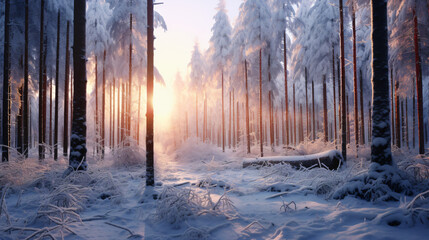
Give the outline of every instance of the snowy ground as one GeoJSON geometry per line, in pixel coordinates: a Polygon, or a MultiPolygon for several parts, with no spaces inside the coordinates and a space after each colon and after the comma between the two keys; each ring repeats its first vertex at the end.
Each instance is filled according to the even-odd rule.
{"type": "MultiPolygon", "coordinates": [[[[153,200],[151,192],[145,189],[145,168],[137,159],[139,154],[130,149],[121,153],[109,154],[104,161],[89,160],[90,171],[83,173],[74,173],[64,179],[62,175],[67,165],[65,159],[58,162],[48,159],[41,163],[37,160],[15,161],[0,165],[0,187],[3,207],[0,213],[0,239],[121,239],[339,239],[425,239],[429,232],[429,206],[428,199],[417,198],[410,206],[411,199],[418,193],[428,189],[427,178],[415,186],[415,195],[402,198],[401,202],[369,202],[349,197],[342,200],[331,199],[333,192],[354,176],[364,173],[368,167],[369,149],[361,149],[359,159],[350,156],[346,167],[337,171],[329,171],[325,169],[294,170],[287,166],[275,166],[259,168],[242,168],[243,154],[242,150],[223,153],[216,147],[190,141],[178,150],[157,149],[156,158],[156,177],[157,185],[153,191],[159,194],[160,200],[153,200]]],[[[290,154],[313,153],[333,146],[314,146],[286,152],[290,154]]],[[[284,154],[284,150],[278,148],[273,155],[284,154]]],[[[398,153],[397,158],[405,156],[398,153]]],[[[418,176],[426,176],[420,172],[418,176]]]]}

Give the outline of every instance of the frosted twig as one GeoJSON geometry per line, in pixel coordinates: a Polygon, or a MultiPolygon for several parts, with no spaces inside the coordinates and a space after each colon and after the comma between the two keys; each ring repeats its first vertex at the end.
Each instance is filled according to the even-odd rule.
{"type": "Polygon", "coordinates": [[[266,230],[266,229],[261,223],[257,221],[253,221],[253,222],[246,226],[242,231],[243,232],[249,229],[251,226],[256,225],[260,226],[262,229],[266,230]]]}
{"type": "Polygon", "coordinates": [[[408,203],[406,208],[408,209],[412,208],[415,202],[416,201],[420,198],[424,199],[425,195],[429,193],[429,190],[426,191],[421,193],[420,193],[413,198],[411,202],[410,200],[410,203],[408,203]]]}

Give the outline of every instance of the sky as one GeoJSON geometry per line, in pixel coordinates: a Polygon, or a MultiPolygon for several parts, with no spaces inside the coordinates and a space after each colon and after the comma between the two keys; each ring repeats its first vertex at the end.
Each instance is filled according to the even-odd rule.
{"type": "MultiPolygon", "coordinates": [[[[155,5],[155,10],[161,14],[166,22],[168,30],[165,32],[161,29],[155,29],[155,67],[157,67],[169,88],[176,78],[176,73],[179,71],[185,80],[187,72],[187,66],[190,61],[195,42],[198,41],[201,51],[204,52],[209,46],[209,41],[212,34],[211,29],[214,23],[214,17],[219,0],[157,0],[164,3],[161,5],[155,5]]],[[[225,0],[230,22],[233,24],[238,14],[239,6],[243,0],[225,0]]]]}

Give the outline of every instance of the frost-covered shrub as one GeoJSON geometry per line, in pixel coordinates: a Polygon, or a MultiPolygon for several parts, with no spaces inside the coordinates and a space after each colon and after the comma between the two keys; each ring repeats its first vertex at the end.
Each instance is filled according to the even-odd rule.
{"type": "Polygon", "coordinates": [[[140,166],[144,167],[146,160],[145,154],[141,152],[143,151],[142,150],[135,146],[124,146],[117,149],[114,154],[114,161],[113,166],[118,168],[125,167],[140,166]]]}
{"type": "Polygon", "coordinates": [[[203,208],[203,201],[199,195],[195,191],[191,189],[179,189],[171,187],[167,187],[161,193],[157,202],[156,215],[158,219],[167,221],[169,223],[177,227],[188,217],[197,215],[203,208]]]}
{"type": "Polygon", "coordinates": [[[350,181],[336,191],[333,196],[336,199],[341,199],[348,195],[353,196],[370,201],[399,201],[402,194],[411,195],[412,193],[412,186],[407,175],[391,165],[380,165],[377,163],[372,163],[367,173],[353,177],[350,181]]]}
{"type": "Polygon", "coordinates": [[[419,194],[415,197],[408,203],[402,202],[399,208],[394,208],[384,213],[378,215],[373,221],[374,223],[378,224],[383,223],[392,226],[403,226],[410,227],[416,224],[420,224],[429,225],[429,190],[419,194]]]}

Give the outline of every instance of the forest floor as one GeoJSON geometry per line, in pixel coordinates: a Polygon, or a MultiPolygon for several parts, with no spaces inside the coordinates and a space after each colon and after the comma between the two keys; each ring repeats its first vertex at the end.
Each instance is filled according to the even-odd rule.
{"type": "MultiPolygon", "coordinates": [[[[414,196],[403,196],[399,202],[370,202],[350,197],[340,200],[331,199],[335,190],[353,177],[367,171],[369,164],[369,147],[359,150],[359,158],[350,156],[346,166],[336,171],[331,171],[321,168],[295,170],[287,165],[268,166],[260,168],[242,168],[243,150],[233,151],[228,148],[224,154],[218,147],[190,141],[176,150],[156,149],[156,187],[150,191],[145,188],[145,170],[140,153],[132,149],[125,149],[120,152],[108,153],[103,161],[89,158],[89,172],[75,172],[64,178],[63,173],[68,165],[64,158],[56,162],[48,158],[42,162],[35,159],[17,160],[0,164],[1,209],[0,214],[0,239],[190,239],[383,239],[424,239],[429,233],[429,199],[416,198],[413,209],[409,209],[409,204],[417,194],[428,189],[427,179],[419,182],[415,187],[414,196]],[[157,201],[151,197],[154,192],[160,197],[157,201]]],[[[293,150],[276,149],[274,154],[268,147],[264,150],[271,155],[313,153],[332,146],[315,144],[293,150]]]]}

